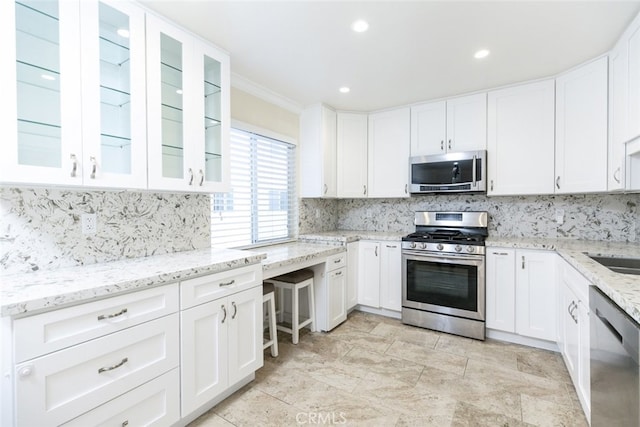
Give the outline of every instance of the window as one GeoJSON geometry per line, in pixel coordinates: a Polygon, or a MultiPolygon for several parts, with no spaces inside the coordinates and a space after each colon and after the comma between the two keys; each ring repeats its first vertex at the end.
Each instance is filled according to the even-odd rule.
{"type": "Polygon", "coordinates": [[[285,239],[293,237],[296,224],[295,163],[295,146],[285,142],[237,129],[231,129],[230,150],[230,184],[231,190],[227,193],[217,193],[212,195],[211,240],[212,246],[227,247],[241,247],[285,239]]]}

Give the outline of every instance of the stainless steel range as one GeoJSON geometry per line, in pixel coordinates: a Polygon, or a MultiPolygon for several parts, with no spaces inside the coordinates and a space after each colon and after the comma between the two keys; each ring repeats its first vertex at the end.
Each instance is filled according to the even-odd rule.
{"type": "Polygon", "coordinates": [[[402,238],[402,319],[403,323],[450,333],[481,340],[485,340],[485,239],[487,235],[487,212],[415,212],[416,232],[402,238]]]}

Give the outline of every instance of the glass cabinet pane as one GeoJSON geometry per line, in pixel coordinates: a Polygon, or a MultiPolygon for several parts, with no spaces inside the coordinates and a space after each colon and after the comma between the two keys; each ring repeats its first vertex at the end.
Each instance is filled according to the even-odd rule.
{"type": "Polygon", "coordinates": [[[162,171],[164,177],[173,178],[184,178],[183,128],[183,108],[182,95],[183,91],[182,70],[182,43],[162,33],[160,38],[161,46],[161,98],[162,120],[162,171]]]}
{"type": "Polygon", "coordinates": [[[99,7],[99,39],[100,61],[100,108],[102,169],[106,172],[125,174],[131,174],[131,88],[129,34],[129,17],[121,12],[100,2],[99,7]]]}
{"type": "Polygon", "coordinates": [[[205,180],[212,181],[218,182],[222,180],[221,147],[222,138],[221,123],[221,63],[207,56],[204,56],[204,91],[205,115],[204,119],[205,141],[205,180]]]}
{"type": "Polygon", "coordinates": [[[24,0],[16,3],[16,52],[18,139],[18,164],[60,168],[62,160],[61,153],[60,61],[58,1],[38,1],[24,0]]]}

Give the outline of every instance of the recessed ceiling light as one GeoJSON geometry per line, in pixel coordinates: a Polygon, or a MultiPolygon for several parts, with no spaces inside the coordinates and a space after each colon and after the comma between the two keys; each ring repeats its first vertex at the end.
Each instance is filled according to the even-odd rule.
{"type": "Polygon", "coordinates": [[[55,77],[51,75],[43,74],[41,74],[41,77],[42,79],[51,81],[55,80],[55,77]]]}
{"type": "Polygon", "coordinates": [[[474,55],[475,58],[478,59],[484,58],[488,56],[490,52],[489,50],[485,49],[480,49],[482,50],[478,50],[474,55]]]}
{"type": "Polygon", "coordinates": [[[351,27],[353,31],[358,32],[364,32],[368,30],[369,26],[369,25],[366,21],[362,20],[357,20],[352,23],[351,27]]]}
{"type": "Polygon", "coordinates": [[[339,91],[342,93],[346,93],[350,92],[350,88],[345,86],[340,88],[339,87],[339,91]]]}
{"type": "Polygon", "coordinates": [[[125,38],[129,38],[130,35],[129,30],[128,30],[124,28],[121,28],[117,30],[117,34],[122,37],[125,38]]]}

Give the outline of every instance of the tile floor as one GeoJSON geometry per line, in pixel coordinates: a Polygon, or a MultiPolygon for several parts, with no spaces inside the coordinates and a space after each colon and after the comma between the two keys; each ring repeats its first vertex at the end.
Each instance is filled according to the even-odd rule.
{"type": "Polygon", "coordinates": [[[303,333],[297,346],[292,345],[288,333],[279,333],[280,356],[273,359],[266,350],[264,367],[257,371],[255,380],[193,422],[189,427],[239,426],[356,425],[373,426],[588,426],[560,354],[492,340],[482,342],[404,325],[400,321],[357,311],[349,315],[348,320],[330,333],[303,333]]]}

